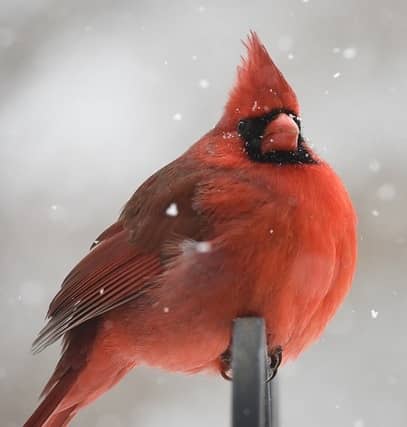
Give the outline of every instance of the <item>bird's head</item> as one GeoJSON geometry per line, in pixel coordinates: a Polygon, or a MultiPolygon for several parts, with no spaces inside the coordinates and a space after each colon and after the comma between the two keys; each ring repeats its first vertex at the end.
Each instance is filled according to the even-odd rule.
{"type": "Polygon", "coordinates": [[[216,128],[226,132],[237,132],[244,145],[245,150],[252,160],[260,162],[285,163],[315,163],[310,151],[305,145],[301,133],[301,120],[299,116],[299,106],[296,95],[270,57],[266,49],[259,39],[256,33],[251,32],[245,44],[248,52],[247,58],[243,58],[242,63],[238,68],[237,81],[231,92],[222,117],[216,128]]]}

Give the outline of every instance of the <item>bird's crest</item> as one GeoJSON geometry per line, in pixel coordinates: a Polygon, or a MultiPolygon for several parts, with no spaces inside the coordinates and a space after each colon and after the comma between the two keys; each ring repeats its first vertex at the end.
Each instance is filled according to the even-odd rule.
{"type": "Polygon", "coordinates": [[[299,115],[299,107],[296,95],[280,71],[274,63],[268,53],[266,49],[255,32],[250,32],[247,41],[243,43],[247,49],[247,57],[242,59],[242,63],[238,66],[237,73],[237,81],[230,94],[228,101],[226,105],[224,114],[218,126],[224,128],[234,126],[242,117],[253,117],[262,115],[275,109],[282,108],[290,110],[299,115]]]}

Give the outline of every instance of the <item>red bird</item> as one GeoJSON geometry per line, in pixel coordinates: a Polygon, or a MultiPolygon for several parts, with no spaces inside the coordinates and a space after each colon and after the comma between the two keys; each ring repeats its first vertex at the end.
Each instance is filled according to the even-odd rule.
{"type": "Polygon", "coordinates": [[[295,94],[273,62],[256,34],[252,32],[247,43],[248,55],[238,70],[238,77],[219,123],[180,157],[151,176],[130,198],[117,221],[96,239],[89,254],[69,273],[51,304],[48,313],[49,321],[33,344],[33,351],[37,352],[63,337],[62,357],[43,392],[43,401],[24,426],[65,427],[78,411],[108,390],[133,368],[145,364],[167,370],[190,373],[206,370],[223,370],[225,361],[222,357],[230,346],[232,319],[243,316],[260,316],[266,320],[268,347],[272,355],[282,351],[284,361],[294,357],[319,336],[349,290],[354,272],[356,256],[356,217],[351,201],[341,181],[330,167],[313,152],[302,136],[298,102],[295,94]]]}

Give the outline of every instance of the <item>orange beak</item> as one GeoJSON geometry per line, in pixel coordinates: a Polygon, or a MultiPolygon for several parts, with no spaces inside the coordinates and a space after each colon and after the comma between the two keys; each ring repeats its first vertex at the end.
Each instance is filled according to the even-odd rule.
{"type": "Polygon", "coordinates": [[[261,150],[263,154],[272,151],[296,151],[298,147],[298,139],[300,132],[296,122],[288,115],[283,113],[267,125],[261,145],[261,150]]]}

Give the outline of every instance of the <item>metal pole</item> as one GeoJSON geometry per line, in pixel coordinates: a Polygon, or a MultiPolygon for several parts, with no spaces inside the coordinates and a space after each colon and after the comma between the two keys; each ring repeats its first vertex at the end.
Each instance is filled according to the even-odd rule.
{"type": "Polygon", "coordinates": [[[252,317],[250,318],[237,318],[234,323],[232,345],[232,370],[233,376],[232,407],[232,427],[272,427],[273,423],[272,403],[271,396],[272,391],[271,382],[266,382],[268,377],[267,350],[264,319],[252,317]]]}

